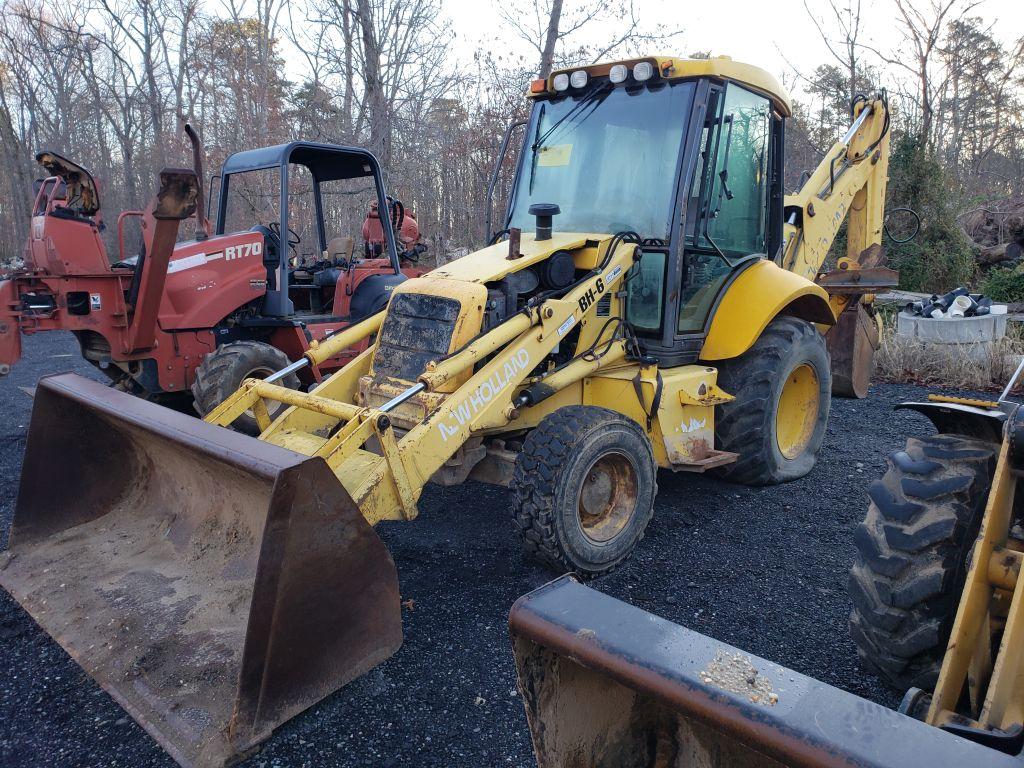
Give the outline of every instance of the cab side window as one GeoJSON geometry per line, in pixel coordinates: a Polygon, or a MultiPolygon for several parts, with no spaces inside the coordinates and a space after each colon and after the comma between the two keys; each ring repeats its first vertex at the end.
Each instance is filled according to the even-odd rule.
{"type": "Polygon", "coordinates": [[[769,153],[771,126],[770,101],[734,84],[729,84],[725,91],[713,91],[709,102],[698,160],[687,201],[684,270],[677,331],[681,333],[697,332],[702,329],[718,295],[732,271],[734,259],[766,253],[768,232],[769,153]]]}
{"type": "Polygon", "coordinates": [[[766,253],[768,194],[770,170],[768,165],[771,112],[768,100],[731,83],[726,90],[723,107],[714,129],[717,133],[716,150],[708,157],[709,183],[705,188],[703,225],[696,233],[696,246],[733,256],[766,253]]]}

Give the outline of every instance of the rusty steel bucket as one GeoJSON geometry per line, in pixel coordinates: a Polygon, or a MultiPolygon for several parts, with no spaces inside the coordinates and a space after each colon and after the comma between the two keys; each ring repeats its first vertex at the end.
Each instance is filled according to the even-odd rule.
{"type": "Polygon", "coordinates": [[[9,546],[0,568],[0,582],[50,635],[183,766],[219,766],[268,737],[274,728],[394,654],[402,640],[397,573],[390,554],[323,460],[310,458],[154,405],[73,374],[43,378],[37,390],[9,546]]]}
{"type": "Polygon", "coordinates": [[[672,623],[589,588],[565,576],[517,600],[509,618],[518,679],[539,768],[753,768],[853,766],[955,768],[1020,768],[1020,759],[964,739],[672,623]]]}
{"type": "Polygon", "coordinates": [[[826,335],[826,342],[830,357],[832,372],[832,393],[841,396],[861,399],[867,396],[874,365],[874,355],[880,344],[879,332],[875,319],[859,301],[852,301],[839,316],[836,323],[826,335]]]}

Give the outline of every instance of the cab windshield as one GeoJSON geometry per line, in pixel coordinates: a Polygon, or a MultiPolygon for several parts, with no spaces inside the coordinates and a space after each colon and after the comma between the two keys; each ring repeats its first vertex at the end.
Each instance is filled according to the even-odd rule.
{"type": "Polygon", "coordinates": [[[554,221],[556,232],[612,233],[631,229],[645,238],[669,239],[677,165],[694,90],[693,82],[658,83],[637,87],[613,87],[606,81],[597,81],[583,93],[537,102],[534,106],[508,224],[529,232],[535,223],[527,208],[534,203],[559,204],[562,213],[554,221]]]}

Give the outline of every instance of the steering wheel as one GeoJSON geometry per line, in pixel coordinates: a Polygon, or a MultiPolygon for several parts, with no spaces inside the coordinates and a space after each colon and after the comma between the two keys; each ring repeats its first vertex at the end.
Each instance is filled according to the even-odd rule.
{"type": "MultiPolygon", "coordinates": [[[[289,226],[287,243],[291,251],[296,252],[296,248],[301,242],[300,236],[289,226]]],[[[274,221],[269,223],[267,226],[280,240],[281,232],[281,227],[279,222],[274,221]]]]}

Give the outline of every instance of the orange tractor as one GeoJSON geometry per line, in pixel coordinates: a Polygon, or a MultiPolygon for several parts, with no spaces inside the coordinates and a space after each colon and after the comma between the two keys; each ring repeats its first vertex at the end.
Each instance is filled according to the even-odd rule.
{"type": "MultiPolygon", "coordinates": [[[[194,131],[186,127],[193,144],[194,169],[161,171],[157,195],[145,209],[120,213],[116,223],[118,251],[112,265],[102,235],[105,229],[97,183],[86,169],[50,151],[36,157],[48,176],[37,183],[23,267],[0,277],[0,376],[21,357],[21,335],[53,330],[69,330],[78,338],[83,357],[108,374],[114,387],[169,405],[207,413],[248,378],[264,378],[330,335],[382,310],[396,285],[422,272],[413,266],[424,249],[415,219],[386,194],[378,162],[367,150],[301,141],[229,155],[220,173],[216,221],[211,223],[205,212],[200,149],[194,131]],[[141,247],[135,255],[126,254],[127,226],[133,219],[141,229],[141,247]],[[178,243],[180,221],[195,216],[193,238],[178,243]],[[391,212],[390,221],[379,219],[377,209],[391,212]],[[349,232],[362,233],[361,249],[349,232]]],[[[312,385],[362,351],[366,342],[281,381],[291,389],[312,385]]]]}

